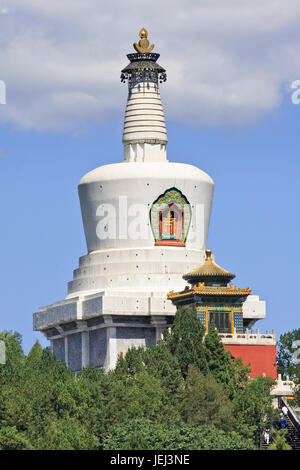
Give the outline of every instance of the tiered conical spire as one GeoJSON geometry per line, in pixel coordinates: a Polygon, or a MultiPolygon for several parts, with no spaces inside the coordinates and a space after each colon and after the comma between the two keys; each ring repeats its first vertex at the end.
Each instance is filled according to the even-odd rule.
{"type": "Polygon", "coordinates": [[[156,62],[160,55],[151,52],[155,45],[150,46],[147,37],[149,33],[143,28],[140,32],[141,40],[133,45],[137,53],[127,54],[130,63],[122,70],[121,77],[122,82],[128,79],[128,85],[129,91],[124,123],[123,141],[124,147],[124,161],[166,161],[166,151],[167,137],[165,121],[159,90],[159,82],[166,81],[166,71],[156,62]]]}

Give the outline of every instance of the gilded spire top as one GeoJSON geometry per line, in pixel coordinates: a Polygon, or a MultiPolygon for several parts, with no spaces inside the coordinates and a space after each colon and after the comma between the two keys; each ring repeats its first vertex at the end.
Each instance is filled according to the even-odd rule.
{"type": "Polygon", "coordinates": [[[149,47],[150,44],[147,38],[148,38],[148,33],[146,29],[144,28],[143,27],[139,33],[140,38],[141,38],[138,44],[136,43],[133,44],[135,50],[140,53],[149,53],[154,49],[154,45],[152,45],[149,47]]]}

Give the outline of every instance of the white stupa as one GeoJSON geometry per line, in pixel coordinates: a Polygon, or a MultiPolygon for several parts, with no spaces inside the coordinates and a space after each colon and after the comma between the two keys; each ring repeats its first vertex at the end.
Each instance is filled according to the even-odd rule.
{"type": "MultiPolygon", "coordinates": [[[[159,91],[159,83],[166,80],[166,72],[157,62],[159,55],[152,53],[153,46],[149,47],[145,29],[140,32],[141,41],[134,45],[137,52],[127,56],[131,63],[122,70],[121,81],[128,80],[129,91],[123,132],[124,162],[99,167],[85,175],[79,183],[79,194],[88,253],[79,259],[79,268],[75,270],[73,279],[68,285],[68,294],[65,300],[41,308],[34,315],[34,329],[43,332],[51,342],[51,346],[58,359],[65,361],[72,370],[77,371],[88,366],[110,368],[114,366],[119,354],[125,354],[130,346],[155,344],[161,335],[162,329],[172,324],[176,309],[166,295],[171,290],[180,291],[186,284],[181,276],[204,262],[214,188],[214,183],[206,173],[192,165],[168,162],[166,153],[167,137],[164,114],[159,91]]],[[[262,311],[257,314],[261,319],[262,311]]]]}

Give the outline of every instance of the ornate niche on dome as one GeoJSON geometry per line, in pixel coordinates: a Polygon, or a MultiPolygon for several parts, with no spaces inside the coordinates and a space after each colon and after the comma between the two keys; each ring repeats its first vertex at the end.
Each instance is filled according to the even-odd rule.
{"type": "Polygon", "coordinates": [[[150,221],[155,241],[155,245],[184,246],[187,236],[191,219],[191,208],[189,203],[185,196],[176,188],[169,189],[154,202],[150,210],[150,221]]]}

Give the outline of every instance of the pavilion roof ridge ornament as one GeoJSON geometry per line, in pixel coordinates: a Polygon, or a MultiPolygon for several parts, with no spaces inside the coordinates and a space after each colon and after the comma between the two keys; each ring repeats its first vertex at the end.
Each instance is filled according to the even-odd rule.
{"type": "Polygon", "coordinates": [[[229,281],[235,278],[235,274],[231,273],[223,268],[216,264],[212,257],[212,250],[206,250],[206,258],[203,264],[183,276],[183,279],[190,281],[193,283],[198,280],[200,281],[204,278],[221,278],[229,281]]]}
{"type": "Polygon", "coordinates": [[[141,38],[138,44],[136,43],[133,44],[134,49],[139,53],[143,53],[146,54],[150,53],[154,49],[154,45],[149,46],[150,44],[147,38],[148,38],[148,31],[144,28],[143,27],[139,33],[140,38],[141,38]]]}

